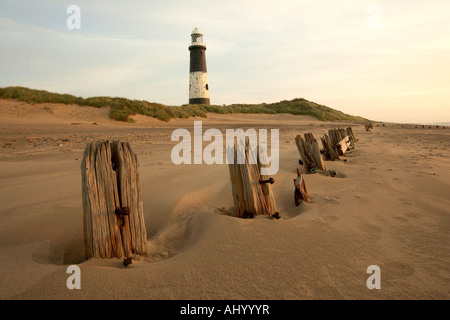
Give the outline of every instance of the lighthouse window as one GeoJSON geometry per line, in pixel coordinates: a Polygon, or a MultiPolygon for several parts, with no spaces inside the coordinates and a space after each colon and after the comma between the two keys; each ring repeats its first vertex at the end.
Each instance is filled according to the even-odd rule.
{"type": "Polygon", "coordinates": [[[206,84],[206,90],[209,90],[208,84],[206,84]]]}

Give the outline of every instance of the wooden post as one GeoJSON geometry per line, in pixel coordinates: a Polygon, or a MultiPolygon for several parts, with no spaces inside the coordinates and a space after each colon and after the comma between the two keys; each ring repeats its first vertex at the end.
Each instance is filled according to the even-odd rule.
{"type": "Polygon", "coordinates": [[[331,146],[334,148],[336,148],[337,143],[342,139],[340,135],[340,132],[335,129],[331,129],[327,131],[331,142],[331,146]]]}
{"type": "Polygon", "coordinates": [[[309,173],[311,169],[316,168],[323,170],[327,170],[321,154],[317,141],[311,133],[306,133],[304,140],[299,134],[295,139],[296,143],[305,171],[305,173],[309,173]]]}
{"type": "Polygon", "coordinates": [[[297,169],[297,177],[294,181],[295,190],[294,195],[295,205],[298,206],[300,205],[302,201],[309,203],[310,201],[309,193],[308,193],[305,182],[301,174],[300,173],[299,169],[297,169]]]}
{"type": "Polygon", "coordinates": [[[342,147],[343,147],[342,143],[346,141],[346,144],[349,139],[347,135],[347,131],[343,129],[331,129],[328,131],[331,142],[331,147],[336,149],[337,155],[340,156],[344,156],[347,149],[348,148],[343,149],[342,147]]]}
{"type": "MultiPolygon", "coordinates": [[[[244,148],[244,142],[234,143],[234,162],[229,164],[230,181],[231,179],[235,215],[240,218],[252,218],[258,215],[273,215],[276,211],[275,199],[271,190],[271,186],[275,181],[273,178],[261,175],[261,168],[265,166],[261,162],[258,156],[258,150],[249,151],[249,142],[247,138],[244,148]],[[244,150],[240,150],[245,153],[245,163],[241,164],[237,163],[238,145],[242,146],[244,150]]],[[[229,149],[227,152],[231,152],[229,149]]]]}
{"type": "Polygon", "coordinates": [[[347,135],[349,136],[351,144],[352,144],[353,147],[357,141],[357,140],[353,132],[352,127],[347,127],[349,128],[346,128],[347,135]]]}
{"type": "Polygon", "coordinates": [[[340,154],[345,155],[346,153],[349,149],[350,145],[350,141],[348,136],[345,136],[342,140],[338,142],[337,147],[339,155],[340,154]]]}
{"type": "Polygon", "coordinates": [[[131,263],[131,254],[147,255],[147,238],[144,219],[142,197],[140,188],[138,159],[131,149],[130,144],[117,141],[100,141],[87,144],[81,166],[82,176],[82,192],[84,216],[84,232],[86,257],[105,258],[123,258],[126,266],[131,263]]]}
{"type": "Polygon", "coordinates": [[[328,131],[328,135],[326,134],[321,138],[324,154],[325,159],[333,161],[337,159],[341,156],[344,156],[346,152],[350,149],[350,146],[354,147],[355,142],[357,141],[354,136],[352,128],[348,127],[347,129],[331,129],[328,131]]]}
{"type": "Polygon", "coordinates": [[[326,134],[325,133],[321,140],[323,148],[325,151],[324,156],[325,160],[331,160],[329,161],[339,160],[339,157],[337,151],[336,146],[333,146],[330,137],[326,134]]]}

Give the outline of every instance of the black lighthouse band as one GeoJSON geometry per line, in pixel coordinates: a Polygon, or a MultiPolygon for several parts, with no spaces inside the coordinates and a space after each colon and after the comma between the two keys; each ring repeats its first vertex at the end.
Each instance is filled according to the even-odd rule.
{"type": "Polygon", "coordinates": [[[195,71],[207,72],[205,55],[206,47],[204,46],[195,45],[189,47],[190,53],[190,72],[197,72],[195,71]]]}

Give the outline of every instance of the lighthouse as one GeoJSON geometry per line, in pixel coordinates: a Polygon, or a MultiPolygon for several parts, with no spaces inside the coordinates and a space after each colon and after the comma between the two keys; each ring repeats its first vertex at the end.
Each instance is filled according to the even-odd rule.
{"type": "Polygon", "coordinates": [[[210,105],[210,99],[205,55],[206,47],[203,42],[203,33],[196,27],[191,34],[191,42],[189,47],[190,55],[190,64],[189,87],[189,104],[203,104],[210,105]]]}

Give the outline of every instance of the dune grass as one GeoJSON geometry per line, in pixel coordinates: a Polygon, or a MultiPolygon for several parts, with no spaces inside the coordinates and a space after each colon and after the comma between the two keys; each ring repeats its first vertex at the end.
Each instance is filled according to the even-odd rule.
{"type": "Polygon", "coordinates": [[[287,113],[297,115],[309,115],[323,121],[369,121],[361,117],[349,115],[337,110],[300,98],[294,99],[289,101],[285,100],[280,102],[268,104],[264,103],[260,104],[235,104],[223,106],[211,105],[196,105],[168,106],[153,102],[149,102],[144,100],[132,100],[124,98],[103,96],[86,98],[78,97],[71,95],[54,93],[43,90],[38,90],[21,87],[7,87],[5,88],[0,88],[0,98],[7,99],[14,99],[32,104],[43,103],[51,103],[74,104],[82,106],[100,107],[111,107],[109,117],[114,120],[121,121],[131,121],[129,116],[139,114],[156,118],[166,122],[171,119],[180,118],[200,117],[207,118],[207,113],[230,114],[235,113],[256,114],[260,113],[265,114],[272,114],[287,113]]]}

